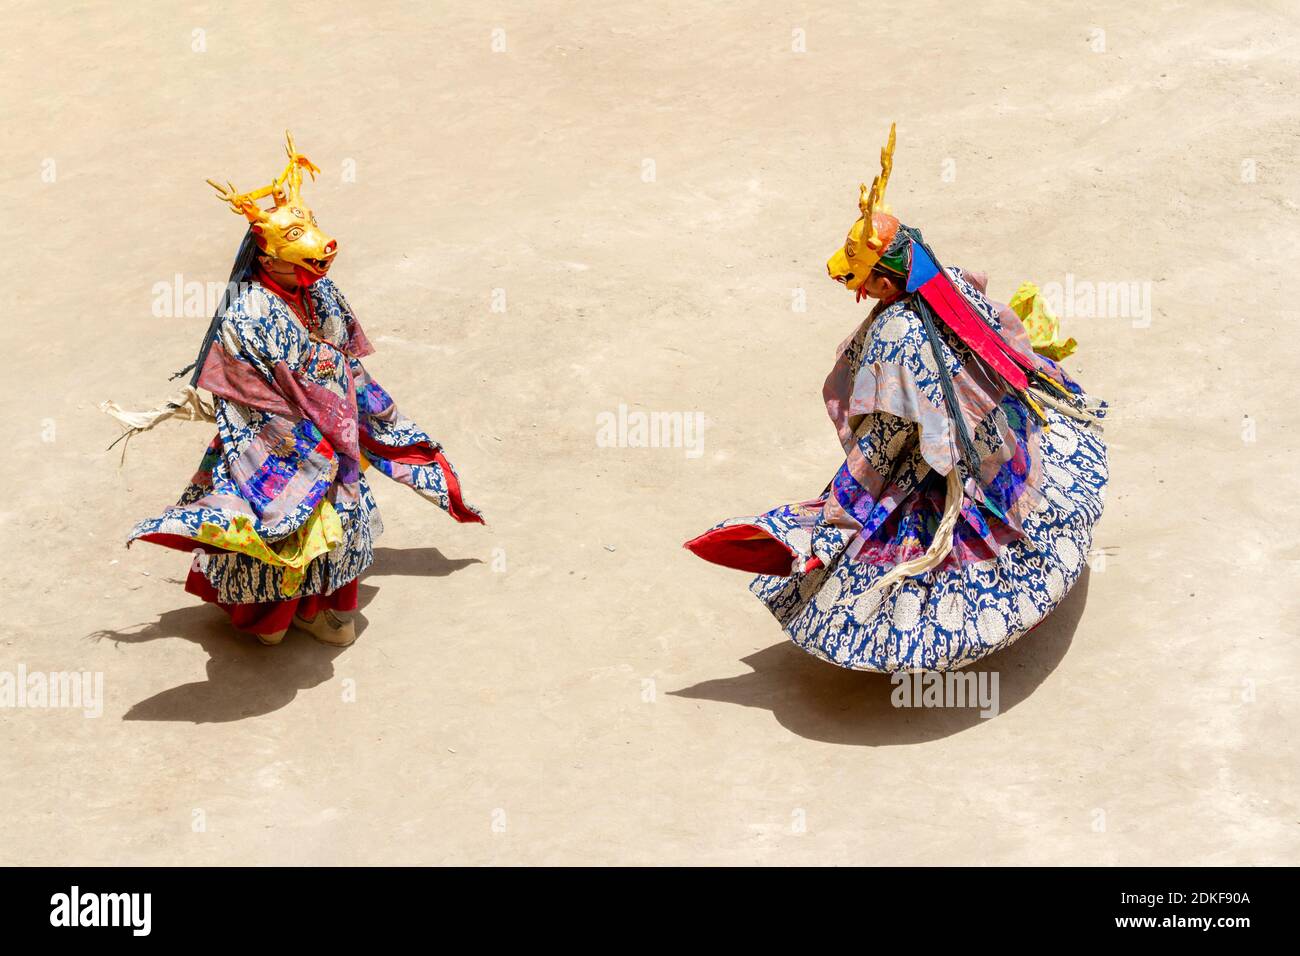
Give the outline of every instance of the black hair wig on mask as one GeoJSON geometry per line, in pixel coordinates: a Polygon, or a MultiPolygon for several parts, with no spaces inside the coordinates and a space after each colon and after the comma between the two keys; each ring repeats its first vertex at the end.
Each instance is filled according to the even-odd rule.
{"type": "Polygon", "coordinates": [[[238,296],[243,285],[249,281],[259,249],[251,226],[246,232],[237,251],[228,282],[211,320],[195,361],[170,377],[174,380],[193,370],[190,385],[197,386],[198,381],[220,324],[226,312],[238,296]]]}

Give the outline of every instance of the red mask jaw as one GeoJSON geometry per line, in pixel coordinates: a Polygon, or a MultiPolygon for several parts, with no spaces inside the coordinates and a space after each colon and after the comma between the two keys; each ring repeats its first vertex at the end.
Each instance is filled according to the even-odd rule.
{"type": "Polygon", "coordinates": [[[323,274],[318,274],[312,271],[306,269],[296,263],[293,267],[295,277],[301,286],[306,287],[310,286],[323,277],[323,274]]]}

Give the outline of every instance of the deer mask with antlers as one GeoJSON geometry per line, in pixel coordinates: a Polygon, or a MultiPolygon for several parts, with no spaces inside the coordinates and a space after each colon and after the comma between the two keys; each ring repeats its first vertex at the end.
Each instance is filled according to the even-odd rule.
{"type": "Polygon", "coordinates": [[[291,135],[286,132],[286,146],[289,162],[282,174],[269,185],[248,193],[239,193],[228,181],[225,187],[211,180],[207,180],[220,194],[219,198],[230,205],[233,211],[246,217],[256,238],[259,248],[268,255],[293,265],[301,281],[309,284],[327,273],[337,252],[338,244],[318,227],[314,213],[303,201],[300,195],[304,169],[314,178],[320,170],[305,156],[296,151],[291,135]],[[264,211],[257,202],[268,196],[272,198],[275,207],[264,211]]]}
{"type": "Polygon", "coordinates": [[[883,199],[891,171],[895,140],[895,127],[892,123],[887,145],[881,150],[881,171],[870,187],[860,184],[859,205],[861,216],[852,226],[842,248],[837,250],[827,262],[828,273],[832,279],[842,283],[851,291],[859,290],[870,272],[890,245],[898,230],[899,222],[890,212],[883,199]]]}

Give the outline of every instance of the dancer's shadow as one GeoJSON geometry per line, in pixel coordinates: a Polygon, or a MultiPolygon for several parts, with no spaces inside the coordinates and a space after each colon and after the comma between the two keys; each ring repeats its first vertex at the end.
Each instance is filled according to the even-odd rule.
{"type": "MultiPolygon", "coordinates": [[[[123,720],[180,721],[199,723],[227,722],[270,713],[290,703],[299,691],[323,684],[334,677],[333,660],[347,649],[325,646],[292,627],[280,645],[265,648],[253,636],[233,630],[225,613],[213,605],[197,604],[162,613],[156,622],[115,630],[101,630],[88,635],[91,640],[109,640],[119,644],[134,644],[177,637],[198,644],[208,654],[207,679],[170,688],[130,707],[123,720]]],[[[362,611],[380,590],[368,580],[390,574],[445,576],[471,564],[480,563],[479,559],[447,559],[435,547],[404,550],[377,548],[374,563],[358,588],[357,637],[363,636],[369,623],[362,611]]]]}
{"type": "MultiPolygon", "coordinates": [[[[345,649],[320,645],[309,636],[291,628],[281,644],[270,648],[260,645],[253,636],[233,630],[225,613],[213,605],[198,604],[162,613],[154,623],[117,630],[101,630],[89,636],[93,640],[110,640],[118,644],[133,644],[178,637],[198,644],[208,655],[206,679],[167,689],[130,707],[123,720],[178,721],[197,723],[227,722],[267,714],[290,703],[299,691],[322,684],[334,676],[333,660],[345,649]]],[[[364,616],[357,614],[358,633],[364,629],[364,616]]]]}
{"type": "MultiPolygon", "coordinates": [[[[831,743],[865,746],[910,744],[939,739],[981,724],[980,707],[899,708],[890,703],[895,687],[885,675],[846,670],[812,657],[788,640],[742,659],[753,671],[741,676],[711,680],[677,691],[670,695],[769,709],[781,725],[804,738],[831,743]]],[[[983,659],[961,673],[986,672],[998,675],[998,713],[1006,712],[1030,695],[1066,655],[1086,603],[1089,571],[1085,568],[1074,588],[1058,608],[1037,627],[1007,649],[983,659]]]]}
{"type": "Polygon", "coordinates": [[[374,561],[366,576],[396,575],[434,577],[444,577],[471,565],[483,563],[479,558],[450,559],[445,556],[435,547],[400,549],[379,547],[374,549],[374,561]]]}

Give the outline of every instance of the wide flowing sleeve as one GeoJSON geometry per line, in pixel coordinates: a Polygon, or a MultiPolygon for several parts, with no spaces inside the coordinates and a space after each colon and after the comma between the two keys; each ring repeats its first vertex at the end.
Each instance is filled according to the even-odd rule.
{"type": "Polygon", "coordinates": [[[359,359],[353,359],[352,363],[359,417],[359,435],[361,452],[367,464],[394,480],[409,487],[422,497],[446,511],[455,520],[465,523],[485,523],[481,513],[464,499],[458,474],[444,452],[442,446],[410,419],[403,415],[387,391],[369,375],[359,359]]]}
{"type": "Polygon", "coordinates": [[[401,412],[391,396],[365,368],[361,360],[374,352],[352,307],[333,283],[326,277],[313,286],[313,299],[323,331],[333,337],[346,359],[355,406],[357,449],[364,468],[372,467],[388,477],[406,486],[444,510],[455,520],[466,523],[485,523],[481,513],[464,499],[458,474],[439,443],[401,412]]]}
{"type": "Polygon", "coordinates": [[[884,521],[916,481],[916,429],[912,422],[884,412],[860,416],[844,461],[822,495],[816,499],[783,505],[761,514],[728,519],[686,543],[685,548],[707,561],[744,571],[779,576],[795,574],[833,563],[867,527],[868,533],[884,521]]]}

